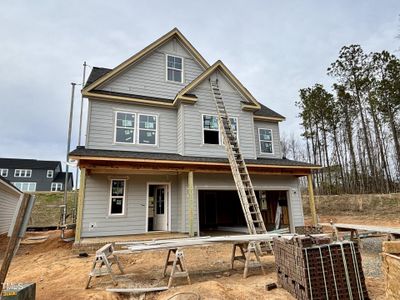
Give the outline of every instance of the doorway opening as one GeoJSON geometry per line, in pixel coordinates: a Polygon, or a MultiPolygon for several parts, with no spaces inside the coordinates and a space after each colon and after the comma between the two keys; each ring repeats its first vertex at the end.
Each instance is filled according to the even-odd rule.
{"type": "Polygon", "coordinates": [[[169,201],[169,193],[167,184],[148,184],[148,205],[147,209],[148,211],[147,215],[148,219],[147,226],[147,231],[168,231],[169,201]]]}
{"type": "MultiPolygon", "coordinates": [[[[236,190],[199,190],[198,198],[199,200],[199,222],[201,235],[209,235],[232,234],[238,233],[247,234],[248,230],[238,194],[236,190]]],[[[289,228],[290,224],[289,219],[289,215],[287,191],[281,191],[277,190],[273,191],[261,190],[257,190],[256,193],[260,209],[267,231],[271,231],[276,229],[289,228]]]]}

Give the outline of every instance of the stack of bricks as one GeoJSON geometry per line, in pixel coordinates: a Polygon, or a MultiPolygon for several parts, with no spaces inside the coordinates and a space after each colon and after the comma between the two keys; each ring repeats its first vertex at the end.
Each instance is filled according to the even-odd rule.
{"type": "Polygon", "coordinates": [[[321,237],[299,236],[291,239],[279,238],[274,238],[274,251],[277,274],[279,284],[289,292],[297,299],[308,299],[312,300],[323,299],[369,299],[365,284],[361,261],[361,256],[357,244],[352,242],[332,243],[329,237],[321,237]]]}
{"type": "Polygon", "coordinates": [[[294,228],[296,233],[301,235],[316,234],[321,234],[323,233],[323,229],[322,226],[298,226],[294,228]]]}

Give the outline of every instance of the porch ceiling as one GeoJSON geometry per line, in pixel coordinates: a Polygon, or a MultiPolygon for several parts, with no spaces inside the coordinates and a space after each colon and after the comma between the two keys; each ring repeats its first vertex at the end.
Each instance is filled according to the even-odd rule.
{"type": "MultiPolygon", "coordinates": [[[[87,170],[92,173],[137,173],[138,171],[163,172],[187,172],[192,171],[200,173],[231,173],[231,169],[229,163],[217,163],[195,162],[170,161],[138,160],[132,161],[122,160],[107,160],[88,158],[79,158],[79,166],[87,170]]],[[[249,173],[253,174],[276,175],[281,175],[304,176],[311,173],[311,169],[301,168],[303,167],[266,165],[255,165],[248,163],[247,166],[249,173]]]]}

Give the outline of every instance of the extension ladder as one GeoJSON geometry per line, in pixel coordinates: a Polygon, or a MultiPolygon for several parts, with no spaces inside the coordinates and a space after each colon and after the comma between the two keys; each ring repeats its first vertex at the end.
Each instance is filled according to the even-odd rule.
{"type": "MultiPolygon", "coordinates": [[[[240,150],[236,135],[232,129],[232,125],[226,110],[218,84],[218,79],[215,81],[210,80],[211,89],[216,106],[217,109],[220,132],[222,133],[223,141],[225,147],[235,183],[237,189],[247,225],[249,234],[262,234],[267,232],[253,187],[245,162],[240,150]]],[[[272,248],[268,241],[268,247],[271,252],[272,248]]]]}

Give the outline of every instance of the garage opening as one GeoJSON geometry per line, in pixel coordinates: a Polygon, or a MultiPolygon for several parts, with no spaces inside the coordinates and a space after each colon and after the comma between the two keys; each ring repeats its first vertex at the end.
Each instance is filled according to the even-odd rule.
{"type": "MultiPolygon", "coordinates": [[[[246,222],[243,213],[238,194],[236,190],[199,190],[199,222],[201,235],[211,235],[239,233],[245,234],[248,232],[246,222]]],[[[287,193],[287,191],[275,191],[257,190],[256,194],[263,218],[268,231],[290,227],[287,193]]]]}

